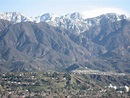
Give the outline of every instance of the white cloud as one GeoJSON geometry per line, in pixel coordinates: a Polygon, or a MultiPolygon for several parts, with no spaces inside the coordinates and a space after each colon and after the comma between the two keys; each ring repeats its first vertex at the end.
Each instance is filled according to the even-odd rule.
{"type": "Polygon", "coordinates": [[[96,9],[92,9],[85,11],[81,12],[84,16],[84,18],[89,18],[98,16],[102,14],[111,13],[115,13],[120,15],[121,14],[126,14],[124,15],[129,16],[129,14],[125,11],[121,9],[117,8],[94,8],[96,9]]]}

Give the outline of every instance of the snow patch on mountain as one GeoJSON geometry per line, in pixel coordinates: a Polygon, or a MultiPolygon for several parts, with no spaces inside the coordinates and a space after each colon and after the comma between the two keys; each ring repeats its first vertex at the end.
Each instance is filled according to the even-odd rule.
{"type": "Polygon", "coordinates": [[[115,13],[119,15],[125,14],[128,18],[129,15],[128,12],[125,11],[121,9],[117,8],[110,8],[104,7],[106,8],[96,8],[89,10],[88,10],[81,12],[84,16],[84,18],[91,18],[99,16],[103,14],[111,13],[115,13]]]}
{"type": "Polygon", "coordinates": [[[72,13],[69,13],[65,15],[59,16],[53,14],[47,13],[44,14],[40,16],[34,17],[27,17],[19,13],[13,12],[8,12],[0,14],[0,19],[8,20],[9,21],[13,21],[15,23],[30,21],[38,23],[41,22],[46,22],[51,25],[57,27],[65,28],[66,29],[70,31],[71,33],[79,35],[80,34],[87,30],[89,30],[89,28],[96,25],[100,25],[101,20],[109,21],[116,22],[114,21],[119,21],[123,19],[130,19],[125,15],[120,15],[115,13],[111,13],[103,14],[99,16],[91,18],[88,18],[84,19],[84,16],[80,13],[76,12],[72,13]]]}
{"type": "Polygon", "coordinates": [[[32,19],[23,15],[19,13],[13,12],[7,12],[0,14],[0,19],[8,20],[9,21],[13,21],[15,23],[23,22],[30,21],[34,21],[32,19]]]}
{"type": "Polygon", "coordinates": [[[34,18],[36,22],[44,22],[51,21],[55,21],[55,19],[59,16],[53,15],[55,14],[46,13],[40,16],[38,16],[34,18]]]}

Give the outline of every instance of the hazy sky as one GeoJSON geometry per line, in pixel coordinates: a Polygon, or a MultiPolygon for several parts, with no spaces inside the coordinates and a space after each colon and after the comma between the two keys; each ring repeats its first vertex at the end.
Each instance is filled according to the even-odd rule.
{"type": "Polygon", "coordinates": [[[40,15],[47,12],[52,13],[59,15],[74,12],[78,12],[82,13],[87,16],[89,17],[89,15],[92,16],[96,15],[101,13],[114,11],[118,13],[125,13],[130,14],[130,0],[0,0],[0,13],[5,12],[19,12],[25,15],[30,16],[35,16],[40,15]]]}

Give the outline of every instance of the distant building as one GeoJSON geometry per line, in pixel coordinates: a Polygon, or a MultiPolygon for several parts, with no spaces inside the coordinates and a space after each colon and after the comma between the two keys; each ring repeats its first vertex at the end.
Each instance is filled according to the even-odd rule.
{"type": "Polygon", "coordinates": [[[111,83],[108,87],[108,88],[115,89],[116,91],[117,87],[112,85],[111,83]]]}

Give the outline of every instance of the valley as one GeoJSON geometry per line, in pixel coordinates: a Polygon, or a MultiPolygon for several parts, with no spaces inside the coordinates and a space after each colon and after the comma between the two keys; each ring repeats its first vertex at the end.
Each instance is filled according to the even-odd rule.
{"type": "Polygon", "coordinates": [[[124,97],[125,98],[129,98],[130,96],[130,86],[129,88],[130,82],[130,75],[109,75],[89,74],[79,73],[81,74],[71,73],[47,72],[42,72],[38,73],[34,72],[30,72],[28,73],[12,73],[0,74],[0,79],[1,77],[0,84],[0,97],[3,98],[67,98],[65,97],[70,98],[113,98],[117,97],[120,98],[124,97]]]}

